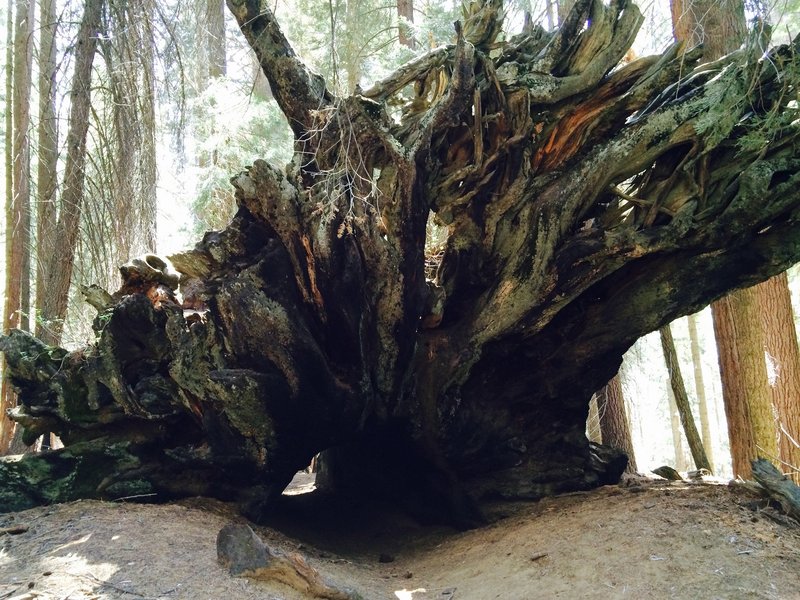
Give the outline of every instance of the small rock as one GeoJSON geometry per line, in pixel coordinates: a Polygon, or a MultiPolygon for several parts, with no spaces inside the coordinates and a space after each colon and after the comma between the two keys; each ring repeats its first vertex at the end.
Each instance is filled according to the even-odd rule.
{"type": "Polygon", "coordinates": [[[395,558],[394,556],[385,553],[381,553],[379,556],[378,561],[380,563],[389,563],[394,562],[395,558]]]}
{"type": "Polygon", "coordinates": [[[217,537],[217,546],[218,560],[233,575],[238,575],[248,571],[252,571],[267,566],[271,561],[271,557],[267,548],[249,526],[243,523],[229,523],[222,528],[217,537]]]}

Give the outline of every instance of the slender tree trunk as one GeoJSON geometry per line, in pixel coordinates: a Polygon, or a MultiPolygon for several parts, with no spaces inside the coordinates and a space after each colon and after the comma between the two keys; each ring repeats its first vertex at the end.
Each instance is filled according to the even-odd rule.
{"type": "Polygon", "coordinates": [[[625,409],[624,396],[620,378],[617,373],[605,387],[596,394],[596,398],[600,424],[601,436],[604,444],[623,451],[628,457],[628,464],[626,471],[634,474],[637,469],[634,451],[630,433],[630,428],[625,409]]]}
{"type": "Polygon", "coordinates": [[[669,411],[675,461],[675,469],[679,471],[686,471],[688,466],[686,459],[686,455],[683,447],[680,417],[677,406],[673,389],[669,384],[667,390],[669,411]]]}
{"type": "MultiPolygon", "coordinates": [[[[196,83],[198,95],[206,90],[210,78],[223,77],[227,71],[227,63],[224,12],[225,8],[224,0],[204,0],[205,4],[204,18],[197,20],[197,30],[196,51],[200,57],[204,57],[206,61],[198,60],[196,83]]],[[[202,168],[217,164],[217,149],[209,151],[201,151],[197,157],[198,165],[202,168]]],[[[212,116],[209,134],[213,137],[217,132],[217,126],[212,116]]]]}
{"type": "MultiPolygon", "coordinates": [[[[40,0],[41,25],[39,59],[39,114],[38,137],[37,188],[37,229],[36,252],[37,257],[36,280],[36,309],[41,311],[47,291],[44,281],[45,263],[54,252],[53,239],[56,223],[58,140],[58,125],[56,115],[55,99],[57,67],[55,38],[57,29],[55,0],[40,0]]],[[[42,321],[38,319],[36,325],[37,336],[43,336],[42,321]]]]}
{"type": "Polygon", "coordinates": [[[31,158],[30,135],[30,120],[35,2],[31,0],[17,2],[16,32],[15,37],[14,98],[14,147],[15,173],[14,182],[16,199],[13,225],[12,250],[15,255],[14,265],[19,260],[19,270],[10,269],[18,279],[19,291],[19,310],[17,327],[30,331],[31,325],[31,187],[30,170],[31,158]]]}
{"type": "Polygon", "coordinates": [[[413,32],[409,24],[414,24],[413,4],[413,0],[397,0],[398,26],[399,43],[409,48],[414,49],[416,44],[413,38],[413,32]]]}
{"type": "Polygon", "coordinates": [[[43,339],[46,343],[55,344],[60,340],[67,308],[84,192],[84,170],[86,155],[86,141],[89,123],[90,111],[91,76],[101,19],[103,0],[87,0],[76,44],[75,64],[71,94],[70,125],[67,137],[67,152],[60,214],[58,221],[55,244],[59,251],[51,256],[47,263],[45,283],[48,291],[43,304],[42,316],[49,326],[43,339]]]}
{"type": "MultiPolygon", "coordinates": [[[[112,119],[114,136],[112,178],[115,190],[111,198],[121,225],[117,228],[116,253],[121,259],[111,269],[115,273],[119,262],[124,262],[136,255],[156,251],[156,186],[157,182],[155,138],[154,39],[152,24],[154,19],[149,3],[120,3],[112,7],[113,27],[127,34],[114,36],[105,46],[104,53],[113,95],[112,119]]],[[[224,70],[224,33],[223,38],[222,58],[211,52],[211,42],[208,55],[213,58],[221,74],[224,70]]]]}
{"type": "Polygon", "coordinates": [[[770,382],[773,404],[777,412],[779,425],[778,429],[780,458],[784,465],[791,467],[793,478],[800,483],[800,400],[800,354],[795,327],[787,274],[784,272],[755,287],[759,298],[764,332],[765,349],[772,367],[770,382]]]}
{"type": "Polygon", "coordinates": [[[344,67],[347,79],[346,88],[347,93],[352,93],[360,82],[362,70],[361,36],[360,33],[361,27],[359,21],[362,5],[362,0],[350,0],[346,2],[345,13],[345,30],[344,47],[342,48],[341,55],[344,64],[339,65],[344,67]]]}
{"type": "MultiPolygon", "coordinates": [[[[13,47],[12,105],[13,123],[7,134],[13,140],[10,156],[12,164],[11,198],[6,207],[6,236],[5,295],[3,333],[15,328],[30,330],[30,146],[29,141],[31,77],[33,49],[32,40],[34,5],[28,0],[19,0],[16,5],[13,47]]],[[[15,406],[16,398],[4,377],[0,390],[0,408],[5,409],[15,406]]],[[[9,447],[14,429],[3,416],[3,430],[0,436],[0,451],[6,451],[9,447]]]]}
{"type": "Polygon", "coordinates": [[[701,433],[702,439],[709,465],[709,470],[714,471],[713,448],[711,433],[708,404],[703,373],[701,351],[699,337],[697,327],[697,314],[692,314],[687,317],[691,347],[694,376],[695,389],[698,401],[698,408],[701,427],[701,433]]]}
{"type": "MultiPolygon", "coordinates": [[[[5,271],[10,265],[10,254],[8,218],[12,211],[14,198],[13,177],[13,122],[12,118],[13,106],[13,71],[14,5],[13,0],[8,0],[7,7],[7,20],[5,82],[5,132],[5,201],[4,205],[6,220],[5,271]]],[[[16,424],[6,416],[6,410],[15,406],[16,400],[6,377],[6,358],[3,354],[0,365],[0,455],[6,453],[11,442],[16,424]]],[[[7,322],[6,309],[3,305],[3,333],[7,322]]],[[[8,292],[8,281],[5,273],[3,284],[7,295],[8,292]]]]}
{"type": "MultiPolygon", "coordinates": [[[[37,210],[35,311],[38,317],[46,294],[44,282],[44,273],[46,261],[55,251],[53,240],[56,223],[58,142],[58,126],[56,114],[56,102],[57,50],[56,45],[57,17],[55,0],[40,0],[39,83],[39,114],[37,152],[37,196],[35,205],[37,210]]],[[[42,448],[56,447],[59,442],[54,433],[42,437],[42,448]]],[[[37,318],[35,325],[37,335],[41,336],[43,332],[41,319],[37,318]]]]}
{"type": "Polygon", "coordinates": [[[775,423],[764,355],[764,339],[761,321],[761,310],[757,292],[751,287],[731,294],[711,305],[718,350],[720,369],[733,465],[734,476],[749,478],[751,474],[750,462],[760,456],[774,461],[779,457],[775,423]]]}
{"type": "Polygon", "coordinates": [[[705,453],[701,439],[696,427],[684,381],[681,373],[676,349],[670,327],[666,325],[659,329],[663,353],[670,379],[670,383],[674,396],[676,405],[687,441],[691,451],[694,463],[698,469],[703,468],[711,470],[711,466],[705,453]]]}
{"type": "Polygon", "coordinates": [[[17,1],[15,24],[13,82],[13,197],[6,223],[7,234],[6,293],[5,330],[18,327],[29,331],[30,295],[30,147],[29,139],[31,78],[32,74],[34,4],[29,0],[17,1]]]}
{"type": "Polygon", "coordinates": [[[225,26],[225,0],[206,0],[206,18],[208,69],[209,76],[213,78],[225,76],[227,72],[226,41],[225,26]]]}
{"type": "MultiPolygon", "coordinates": [[[[152,26],[155,17],[148,5],[147,25],[144,29],[145,36],[142,57],[142,75],[141,80],[143,92],[140,97],[140,106],[142,139],[140,172],[141,184],[140,192],[141,198],[140,204],[141,208],[140,225],[142,232],[142,243],[149,252],[157,252],[157,186],[158,182],[156,136],[156,112],[155,59],[154,48],[156,43],[152,26]]],[[[223,12],[222,33],[222,56],[223,76],[226,72],[224,25],[224,0],[220,0],[221,8],[223,12]]]]}

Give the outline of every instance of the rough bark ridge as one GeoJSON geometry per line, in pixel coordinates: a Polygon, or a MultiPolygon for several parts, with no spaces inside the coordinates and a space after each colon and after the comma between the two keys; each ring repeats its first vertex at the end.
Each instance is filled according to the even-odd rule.
{"type": "MultiPolygon", "coordinates": [[[[208,234],[195,250],[172,258],[182,277],[184,307],[174,302],[169,277],[131,275],[114,297],[97,290],[87,292],[99,310],[96,344],[71,354],[17,332],[2,342],[24,404],[13,415],[30,433],[57,431],[68,448],[0,468],[0,505],[33,503],[79,496],[208,494],[242,501],[256,517],[314,453],[329,449],[325,473],[331,485],[346,486],[347,474],[374,475],[374,489],[466,525],[480,518],[471,500],[487,494],[529,498],[613,482],[625,463],[585,438],[588,398],[618,370],[622,354],[639,336],[700,307],[728,290],[766,278],[800,258],[800,232],[794,224],[800,210],[796,110],[787,104],[796,94],[796,57],[790,46],[764,52],[753,44],[712,64],[695,66],[700,52],[676,43],[662,55],[619,65],[643,18],[628,1],[579,0],[556,33],[537,28],[500,42],[500,1],[468,5],[454,44],[432,50],[372,87],[345,99],[334,96],[294,53],[268,9],[254,0],[228,1],[296,135],[296,159],[284,171],[259,160],[233,179],[241,209],[226,231],[208,234]],[[426,279],[424,244],[430,212],[449,228],[446,248],[432,278],[426,279]]],[[[156,256],[142,262],[158,268],[156,256]]]]}

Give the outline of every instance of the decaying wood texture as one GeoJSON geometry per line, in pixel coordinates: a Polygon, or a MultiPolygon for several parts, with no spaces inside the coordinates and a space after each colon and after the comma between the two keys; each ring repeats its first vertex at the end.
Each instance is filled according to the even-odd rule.
{"type": "Polygon", "coordinates": [[[363,600],[359,594],[346,589],[339,588],[324,579],[320,573],[308,563],[304,556],[298,552],[284,553],[265,544],[246,523],[228,523],[217,535],[217,551],[218,561],[233,575],[268,581],[278,581],[311,597],[332,600],[363,600]]]}
{"type": "Polygon", "coordinates": [[[468,6],[454,43],[425,53],[382,81],[349,97],[337,97],[296,57],[267,6],[253,0],[227,2],[254,50],[296,137],[296,159],[283,170],[259,160],[232,179],[240,209],[226,230],[207,234],[194,250],[171,257],[181,276],[182,306],[168,276],[137,274],[158,261],[143,259],[116,294],[88,292],[99,311],[94,345],[69,353],[16,331],[1,341],[23,403],[12,416],[32,436],[44,431],[58,432],[67,448],[1,465],[0,504],[7,508],[78,497],[210,495],[237,501],[256,519],[310,457],[324,450],[320,477],[331,487],[345,489],[351,482],[400,502],[419,515],[468,525],[481,519],[476,500],[489,495],[529,499],[616,481],[625,459],[585,438],[588,399],[619,369],[622,354],[638,337],[700,307],[732,288],[764,280],[800,258],[800,199],[795,88],[799,42],[764,53],[748,46],[716,62],[698,66],[699,51],[676,43],[662,55],[619,64],[643,18],[629,1],[578,0],[558,32],[536,28],[499,42],[500,0],[468,6]],[[433,278],[425,278],[425,226],[430,217],[447,226],[448,240],[433,278]]]}
{"type": "Polygon", "coordinates": [[[757,459],[752,462],[752,470],[753,478],[766,490],[768,494],[780,504],[786,514],[800,522],[800,488],[788,477],[784,475],[769,461],[765,459],[757,459]]]}

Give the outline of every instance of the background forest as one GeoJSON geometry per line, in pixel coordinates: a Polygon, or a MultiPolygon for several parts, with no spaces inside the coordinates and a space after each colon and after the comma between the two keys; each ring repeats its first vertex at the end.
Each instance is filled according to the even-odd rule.
{"type": "MultiPolygon", "coordinates": [[[[248,46],[221,0],[10,0],[0,11],[6,25],[5,80],[2,98],[5,176],[3,188],[6,207],[0,232],[5,260],[0,266],[4,290],[4,330],[17,326],[70,349],[91,339],[92,312],[78,290],[94,283],[112,291],[118,287],[118,267],[130,258],[150,251],[166,255],[192,245],[205,231],[223,228],[236,209],[228,179],[258,157],[280,165],[292,157],[292,135],[248,46]],[[84,27],[96,32],[87,45],[84,27]],[[77,142],[86,131],[85,152],[77,142]]],[[[340,93],[365,88],[413,56],[452,39],[452,22],[461,17],[461,1],[399,1],[387,4],[369,0],[276,0],[273,7],[296,51],[340,93]]],[[[658,331],[641,339],[627,354],[619,376],[637,469],[644,472],[667,463],[684,472],[695,465],[680,419],[658,331]]],[[[671,325],[688,400],[715,475],[733,476],[714,325],[710,308],[671,325]]],[[[661,51],[674,39],[669,3],[661,0],[642,5],[646,20],[632,51],[639,56],[661,51]]],[[[749,18],[759,17],[773,24],[773,42],[784,41],[800,29],[800,2],[792,0],[773,5],[747,4],[744,9],[749,18]]],[[[564,8],[548,0],[529,3],[516,0],[505,7],[509,33],[519,31],[527,20],[554,29],[564,8]]],[[[779,380],[793,386],[791,412],[799,420],[800,364],[781,366],[764,353],[764,333],[757,358],[766,394],[779,380]]],[[[609,399],[615,392],[605,390],[589,421],[589,433],[596,438],[625,434],[607,423],[623,406],[609,399]]],[[[800,312],[800,272],[796,267],[787,274],[795,323],[800,312]]],[[[0,451],[11,442],[7,426],[0,438],[0,451]]],[[[796,332],[786,326],[781,331],[790,336],[797,356],[796,332]]],[[[785,451],[786,470],[799,464],[785,451]]],[[[776,438],[786,444],[787,430],[776,438]]],[[[4,386],[4,402],[13,402],[4,386]]]]}

